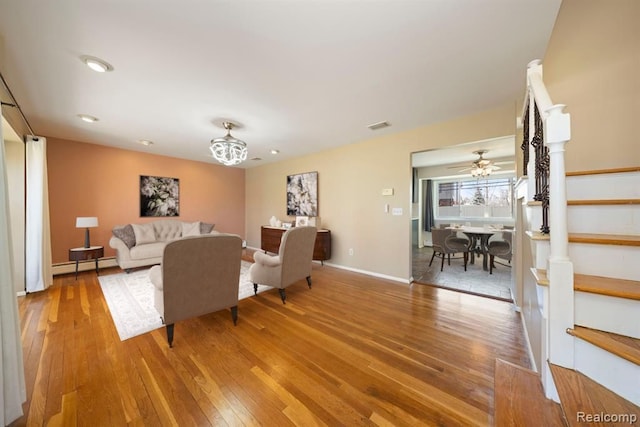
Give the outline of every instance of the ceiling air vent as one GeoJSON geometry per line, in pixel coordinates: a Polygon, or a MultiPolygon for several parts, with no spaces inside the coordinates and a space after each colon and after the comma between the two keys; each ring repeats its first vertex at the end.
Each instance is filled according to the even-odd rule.
{"type": "Polygon", "coordinates": [[[386,121],[382,121],[380,122],[374,123],[367,126],[370,130],[376,130],[384,128],[390,126],[390,124],[386,121]]]}

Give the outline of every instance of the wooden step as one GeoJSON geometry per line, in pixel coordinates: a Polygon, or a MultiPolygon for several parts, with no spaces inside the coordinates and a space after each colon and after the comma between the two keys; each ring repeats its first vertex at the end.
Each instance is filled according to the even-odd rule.
{"type": "Polygon", "coordinates": [[[618,356],[635,364],[640,366],[640,340],[626,336],[611,333],[576,325],[573,329],[567,329],[567,333],[575,337],[579,338],[618,356]]]}
{"type": "Polygon", "coordinates": [[[620,279],[599,276],[595,276],[580,274],[574,274],[574,289],[577,291],[587,292],[597,294],[635,300],[640,300],[640,281],[620,279]]]}
{"type": "Polygon", "coordinates": [[[560,405],[545,397],[539,375],[533,371],[500,359],[496,359],[494,391],[495,400],[494,413],[494,422],[496,426],[532,427],[547,426],[566,426],[560,405]]]}
{"type": "Polygon", "coordinates": [[[576,243],[586,243],[608,245],[635,246],[640,246],[640,235],[625,235],[603,234],[579,233],[569,233],[569,242],[576,243]]]}
{"type": "MultiPolygon", "coordinates": [[[[568,233],[569,242],[576,243],[586,243],[608,245],[635,246],[640,246],[640,235],[627,235],[605,234],[579,233],[568,233]]],[[[526,234],[533,240],[550,240],[550,234],[542,233],[538,231],[526,231],[526,234]]]]}
{"type": "Polygon", "coordinates": [[[640,408],[632,403],[626,400],[582,374],[573,370],[550,364],[552,374],[560,399],[566,422],[570,427],[577,426],[586,426],[635,425],[640,419],[640,408]],[[614,415],[627,417],[626,421],[618,418],[619,422],[614,423],[587,417],[602,417],[606,415],[614,415]]]}
{"type": "Polygon", "coordinates": [[[566,176],[576,176],[593,175],[604,174],[619,173],[623,173],[640,172],[640,165],[635,167],[615,168],[610,169],[592,170],[580,171],[566,172],[566,176]]]}
{"type": "Polygon", "coordinates": [[[550,240],[550,234],[546,234],[539,231],[529,231],[529,230],[525,233],[533,240],[550,240]]]}
{"type": "Polygon", "coordinates": [[[592,206],[601,205],[607,205],[605,206],[614,205],[635,205],[640,204],[640,199],[603,199],[599,200],[570,200],[566,203],[570,206],[587,206],[594,205],[592,206]]]}
{"type": "Polygon", "coordinates": [[[531,268],[531,270],[538,285],[545,286],[549,286],[549,280],[546,274],[546,270],[541,269],[531,268]]]}
{"type": "MultiPolygon", "coordinates": [[[[640,281],[612,278],[608,277],[579,274],[574,274],[574,290],[602,295],[635,300],[640,300],[640,281]]],[[[538,284],[544,286],[549,286],[549,281],[546,270],[530,268],[538,284]]]]}

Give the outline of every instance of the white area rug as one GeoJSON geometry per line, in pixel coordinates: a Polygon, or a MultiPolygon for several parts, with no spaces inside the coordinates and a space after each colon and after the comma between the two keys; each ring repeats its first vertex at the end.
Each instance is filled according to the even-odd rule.
{"type": "MultiPolygon", "coordinates": [[[[154,287],[149,278],[149,269],[132,272],[131,274],[124,273],[111,275],[99,276],[99,281],[118,333],[122,341],[158,328],[163,326],[159,314],[154,307],[154,300],[153,295],[154,287]]],[[[254,295],[253,285],[248,279],[248,271],[251,263],[242,260],[239,284],[239,300],[254,295]]],[[[266,286],[259,286],[258,293],[262,292],[271,288],[266,286]]]]}

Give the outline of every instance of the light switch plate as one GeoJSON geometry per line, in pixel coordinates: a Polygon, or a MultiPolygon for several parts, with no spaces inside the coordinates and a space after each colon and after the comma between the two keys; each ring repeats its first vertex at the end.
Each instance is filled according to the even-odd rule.
{"type": "Polygon", "coordinates": [[[392,211],[392,215],[399,216],[403,214],[403,209],[401,208],[393,208],[392,211]]]}

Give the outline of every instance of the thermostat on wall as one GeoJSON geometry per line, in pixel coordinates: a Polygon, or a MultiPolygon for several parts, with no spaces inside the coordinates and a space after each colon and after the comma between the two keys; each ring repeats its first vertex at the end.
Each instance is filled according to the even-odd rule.
{"type": "Polygon", "coordinates": [[[382,195],[385,196],[391,196],[395,193],[394,192],[393,188],[382,189],[382,195]]]}

